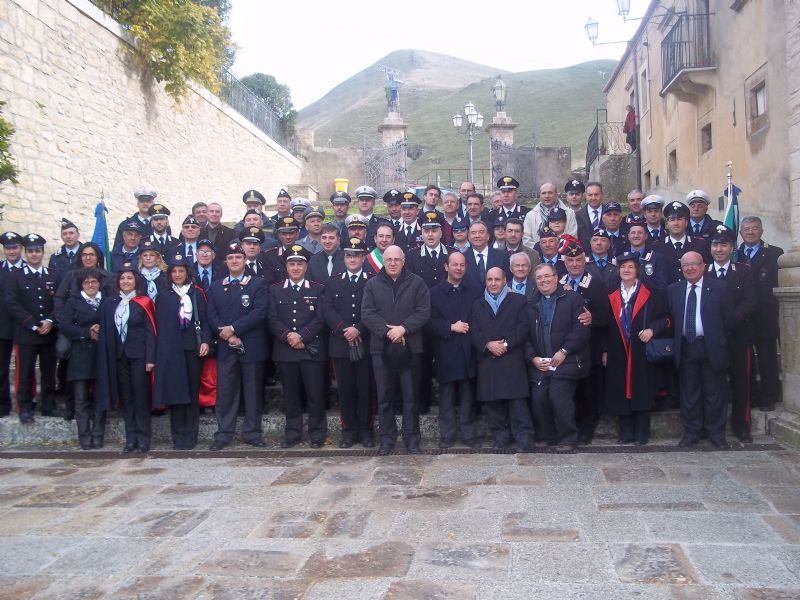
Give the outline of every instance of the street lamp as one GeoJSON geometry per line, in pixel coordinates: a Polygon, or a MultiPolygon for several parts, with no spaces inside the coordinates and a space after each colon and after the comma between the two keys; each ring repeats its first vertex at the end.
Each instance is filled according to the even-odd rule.
{"type": "Polygon", "coordinates": [[[592,44],[595,46],[598,35],[598,31],[599,25],[598,21],[590,17],[589,18],[584,26],[588,37],[592,44]]]}
{"type": "MultiPolygon", "coordinates": [[[[470,181],[474,181],[473,143],[474,139],[474,130],[482,128],[484,118],[482,114],[478,112],[471,100],[464,103],[464,114],[467,120],[466,128],[466,132],[468,140],[468,148],[469,170],[470,181]]],[[[452,118],[453,125],[456,129],[460,129],[463,123],[463,116],[459,113],[455,113],[452,118]]]]}
{"type": "Polygon", "coordinates": [[[618,14],[623,17],[624,20],[627,21],[627,16],[630,11],[630,0],[617,0],[618,14]]]}
{"type": "Polygon", "coordinates": [[[507,88],[500,75],[498,75],[497,80],[492,89],[493,95],[495,100],[496,112],[503,112],[505,109],[505,104],[507,88]]]}

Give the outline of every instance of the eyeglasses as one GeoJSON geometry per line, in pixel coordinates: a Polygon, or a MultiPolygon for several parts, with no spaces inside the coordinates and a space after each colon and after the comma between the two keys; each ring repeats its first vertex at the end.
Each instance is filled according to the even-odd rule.
{"type": "Polygon", "coordinates": [[[199,255],[210,255],[214,253],[214,251],[212,250],[198,250],[197,253],[199,255]]]}

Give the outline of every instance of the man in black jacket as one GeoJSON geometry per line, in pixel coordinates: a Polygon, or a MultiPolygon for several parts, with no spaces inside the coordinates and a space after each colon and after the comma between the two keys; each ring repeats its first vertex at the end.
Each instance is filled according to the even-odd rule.
{"type": "Polygon", "coordinates": [[[476,435],[474,393],[476,367],[469,335],[472,306],[480,296],[481,290],[465,279],[466,267],[465,257],[460,252],[450,252],[445,265],[447,277],[431,289],[431,317],[426,327],[435,358],[436,376],[439,386],[439,418],[440,448],[448,448],[455,443],[459,434],[464,444],[472,448],[480,447],[480,442],[476,435]]]}
{"type": "MultiPolygon", "coordinates": [[[[10,361],[13,350],[13,340],[14,322],[7,308],[4,294],[0,291],[0,418],[9,415],[11,411],[10,375],[10,361]]],[[[0,243],[3,247],[5,258],[0,264],[0,287],[3,291],[8,288],[10,276],[17,271],[22,270],[26,263],[22,259],[22,249],[23,237],[14,232],[4,232],[0,237],[0,243]]]]}
{"type": "Polygon", "coordinates": [[[422,351],[422,330],[430,315],[430,293],[423,280],[404,268],[405,258],[402,249],[397,246],[389,246],[383,254],[384,269],[366,284],[362,304],[362,320],[371,332],[370,350],[378,395],[379,424],[381,437],[379,455],[387,455],[393,450],[398,435],[391,399],[396,388],[402,392],[403,406],[402,435],[407,451],[415,454],[420,452],[419,412],[414,392],[414,369],[418,368],[420,355],[422,351]]]}
{"type": "Polygon", "coordinates": [[[580,295],[562,288],[559,284],[555,267],[541,263],[534,271],[537,293],[528,304],[532,309],[529,344],[526,350],[531,390],[532,408],[538,448],[554,443],[556,452],[573,452],[578,441],[578,429],[576,425],[574,397],[578,380],[586,376],[589,370],[589,351],[590,329],[579,320],[586,308],[580,295]]]}
{"type": "Polygon", "coordinates": [[[345,269],[344,260],[344,254],[340,246],[341,242],[340,237],[341,228],[337,223],[326,223],[322,228],[320,239],[322,251],[315,254],[309,259],[308,273],[310,280],[326,284],[331,276],[342,273],[345,269]]]}

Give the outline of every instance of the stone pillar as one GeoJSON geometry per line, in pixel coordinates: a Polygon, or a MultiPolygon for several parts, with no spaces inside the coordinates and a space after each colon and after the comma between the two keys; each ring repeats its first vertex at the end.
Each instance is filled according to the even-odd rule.
{"type": "Polygon", "coordinates": [[[394,144],[405,140],[406,135],[407,125],[398,112],[389,112],[387,116],[379,126],[378,130],[382,137],[383,146],[390,146],[394,144]]]}
{"type": "Polygon", "coordinates": [[[792,248],[779,259],[779,286],[775,291],[780,303],[781,349],[783,377],[783,412],[769,424],[769,431],[780,440],[800,447],[800,4],[794,0],[784,0],[787,27],[786,44],[786,65],[788,116],[787,120],[790,161],[790,227],[792,238],[792,248]]]}
{"type": "Polygon", "coordinates": [[[514,129],[518,126],[504,111],[497,113],[491,122],[485,128],[493,142],[499,142],[509,146],[513,146],[514,140],[514,129]]]}

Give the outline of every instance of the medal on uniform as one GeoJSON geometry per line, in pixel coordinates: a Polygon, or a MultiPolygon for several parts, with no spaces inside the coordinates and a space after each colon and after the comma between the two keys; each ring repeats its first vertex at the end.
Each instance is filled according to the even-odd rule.
{"type": "Polygon", "coordinates": [[[242,306],[246,307],[250,306],[250,296],[246,294],[241,295],[241,300],[242,306]]]}
{"type": "Polygon", "coordinates": [[[654,269],[652,263],[647,262],[649,263],[645,263],[644,268],[646,275],[651,276],[653,275],[654,269]]]}

